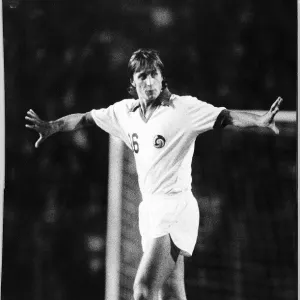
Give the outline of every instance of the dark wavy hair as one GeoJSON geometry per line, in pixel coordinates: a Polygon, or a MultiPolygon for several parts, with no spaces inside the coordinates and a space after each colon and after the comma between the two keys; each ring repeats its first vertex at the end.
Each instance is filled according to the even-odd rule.
{"type": "MultiPolygon", "coordinates": [[[[128,90],[128,93],[136,99],[139,98],[137,94],[136,89],[131,83],[132,82],[134,73],[146,69],[158,68],[160,71],[163,77],[164,78],[164,65],[160,57],[159,56],[159,52],[153,49],[147,49],[141,48],[134,52],[131,57],[128,64],[128,72],[130,80],[130,85],[127,90],[128,90]]],[[[167,88],[167,83],[165,79],[164,79],[162,84],[163,84],[163,89],[167,88]]]]}

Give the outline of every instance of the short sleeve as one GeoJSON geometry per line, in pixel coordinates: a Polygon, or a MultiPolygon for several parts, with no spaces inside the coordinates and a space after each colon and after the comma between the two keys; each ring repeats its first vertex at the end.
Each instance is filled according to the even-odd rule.
{"type": "Polygon", "coordinates": [[[213,129],[216,121],[221,111],[225,110],[225,107],[216,107],[206,102],[197,99],[197,98],[193,97],[189,97],[187,100],[188,112],[188,117],[191,123],[192,129],[194,131],[198,134],[202,133],[209,130],[213,129]]]}
{"type": "Polygon", "coordinates": [[[122,127],[122,120],[124,117],[124,108],[126,107],[123,107],[122,102],[118,102],[112,105],[111,105],[107,108],[98,109],[94,109],[90,112],[96,124],[102,129],[110,134],[123,140],[124,140],[124,130],[122,127]]]}

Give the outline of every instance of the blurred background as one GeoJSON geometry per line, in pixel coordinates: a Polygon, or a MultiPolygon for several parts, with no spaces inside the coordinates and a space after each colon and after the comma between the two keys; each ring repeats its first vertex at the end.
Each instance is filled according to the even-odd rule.
{"type": "MultiPolygon", "coordinates": [[[[277,0],[187,1],[97,0],[3,0],[4,59],[5,75],[5,151],[6,155],[4,205],[2,299],[64,300],[71,299],[103,299],[105,287],[105,246],[107,217],[108,135],[97,128],[53,136],[38,149],[33,148],[38,135],[25,128],[25,117],[27,110],[32,109],[43,119],[52,120],[68,114],[104,107],[128,97],[126,90],[128,84],[127,63],[133,51],[143,46],[158,49],[165,64],[169,88],[173,93],[193,95],[216,106],[223,106],[232,109],[267,110],[278,95],[284,98],[282,110],[295,111],[297,100],[297,2],[277,0]]],[[[222,132],[210,132],[198,138],[193,165],[193,188],[201,210],[201,223],[195,255],[186,264],[187,292],[190,299],[208,298],[216,299],[297,299],[297,218],[296,155],[297,141],[296,124],[283,122],[281,134],[277,137],[255,131],[226,130],[222,132]]]]}

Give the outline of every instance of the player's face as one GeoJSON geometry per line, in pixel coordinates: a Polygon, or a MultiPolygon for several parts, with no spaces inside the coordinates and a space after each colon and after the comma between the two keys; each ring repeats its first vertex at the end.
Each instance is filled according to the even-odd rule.
{"type": "Polygon", "coordinates": [[[162,89],[162,85],[163,79],[161,72],[157,67],[155,68],[156,67],[149,69],[145,69],[134,73],[132,83],[135,88],[140,99],[142,99],[148,101],[154,101],[159,95],[162,89]]]}

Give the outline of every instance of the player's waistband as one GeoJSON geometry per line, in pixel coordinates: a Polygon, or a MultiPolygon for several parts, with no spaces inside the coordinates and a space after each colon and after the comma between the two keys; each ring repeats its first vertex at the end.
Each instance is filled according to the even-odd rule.
{"type": "Polygon", "coordinates": [[[183,197],[188,199],[191,196],[193,196],[193,194],[191,190],[185,190],[179,192],[170,194],[162,193],[156,193],[152,194],[148,193],[142,193],[142,200],[145,201],[152,201],[160,199],[174,199],[181,198],[183,197]]]}

